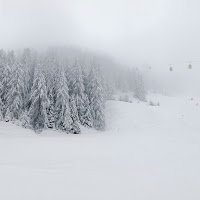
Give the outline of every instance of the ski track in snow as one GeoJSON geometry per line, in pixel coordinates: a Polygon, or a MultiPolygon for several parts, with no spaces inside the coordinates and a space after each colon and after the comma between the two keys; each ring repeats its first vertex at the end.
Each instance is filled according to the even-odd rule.
{"type": "Polygon", "coordinates": [[[193,101],[188,98],[172,97],[150,94],[147,99],[160,103],[160,106],[149,106],[148,103],[137,103],[137,101],[130,103],[115,101],[108,101],[106,111],[107,127],[107,131],[103,132],[99,132],[87,129],[82,127],[82,134],[76,135],[62,133],[51,131],[45,131],[41,134],[34,134],[32,131],[21,128],[10,123],[0,122],[0,199],[5,200],[41,200],[47,199],[52,200],[58,199],[63,200],[69,199],[74,200],[84,199],[87,200],[109,200],[113,199],[118,200],[189,200],[200,200],[200,194],[199,188],[200,184],[200,99],[195,97],[193,101]],[[199,106],[195,105],[199,102],[199,106]]]}

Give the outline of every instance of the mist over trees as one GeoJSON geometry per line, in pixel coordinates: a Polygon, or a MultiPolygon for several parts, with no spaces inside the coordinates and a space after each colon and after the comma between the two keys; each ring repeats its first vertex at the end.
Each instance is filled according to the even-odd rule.
{"type": "Polygon", "coordinates": [[[8,51],[0,50],[0,120],[16,122],[25,128],[29,128],[39,132],[45,129],[51,129],[63,131],[67,133],[79,134],[81,132],[80,125],[98,130],[105,130],[106,126],[105,117],[105,104],[106,100],[113,99],[113,95],[117,92],[131,92],[137,98],[142,101],[146,101],[146,92],[142,75],[137,69],[123,69],[106,56],[102,56],[88,52],[83,52],[80,50],[64,48],[51,48],[44,52],[38,52],[34,50],[25,49],[21,52],[8,51]]]}

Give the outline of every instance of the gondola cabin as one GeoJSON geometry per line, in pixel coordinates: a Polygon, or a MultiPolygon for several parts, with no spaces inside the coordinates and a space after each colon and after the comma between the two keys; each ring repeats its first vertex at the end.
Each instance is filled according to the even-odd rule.
{"type": "Polygon", "coordinates": [[[188,66],[188,69],[192,69],[192,65],[190,63],[188,66]]]}

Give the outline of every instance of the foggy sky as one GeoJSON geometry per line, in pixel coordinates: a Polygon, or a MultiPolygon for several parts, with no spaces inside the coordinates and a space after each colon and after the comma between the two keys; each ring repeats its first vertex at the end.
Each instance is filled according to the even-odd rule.
{"type": "MultiPolygon", "coordinates": [[[[153,66],[154,68],[159,70],[155,72],[159,76],[159,72],[163,73],[168,70],[170,63],[175,64],[179,72],[187,65],[186,61],[191,60],[200,61],[200,28],[199,24],[200,14],[200,1],[196,0],[0,0],[0,48],[18,48],[29,47],[44,48],[55,45],[76,45],[93,50],[98,50],[103,51],[113,56],[119,61],[130,65],[139,64],[148,64],[153,66]]],[[[200,66],[200,62],[197,62],[196,69],[200,66]]]]}

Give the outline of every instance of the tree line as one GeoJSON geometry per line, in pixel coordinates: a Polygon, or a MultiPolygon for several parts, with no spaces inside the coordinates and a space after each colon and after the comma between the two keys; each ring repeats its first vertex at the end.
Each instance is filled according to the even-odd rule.
{"type": "Polygon", "coordinates": [[[13,51],[4,52],[6,51],[0,49],[0,120],[17,122],[22,126],[40,132],[45,129],[52,129],[64,131],[68,133],[72,133],[77,134],[81,132],[80,125],[90,128],[101,130],[105,130],[105,116],[104,112],[105,108],[105,102],[107,97],[106,82],[100,68],[94,64],[87,68],[82,66],[75,60],[72,64],[53,53],[38,53],[29,49],[25,49],[22,53],[17,53],[13,51]]]}

